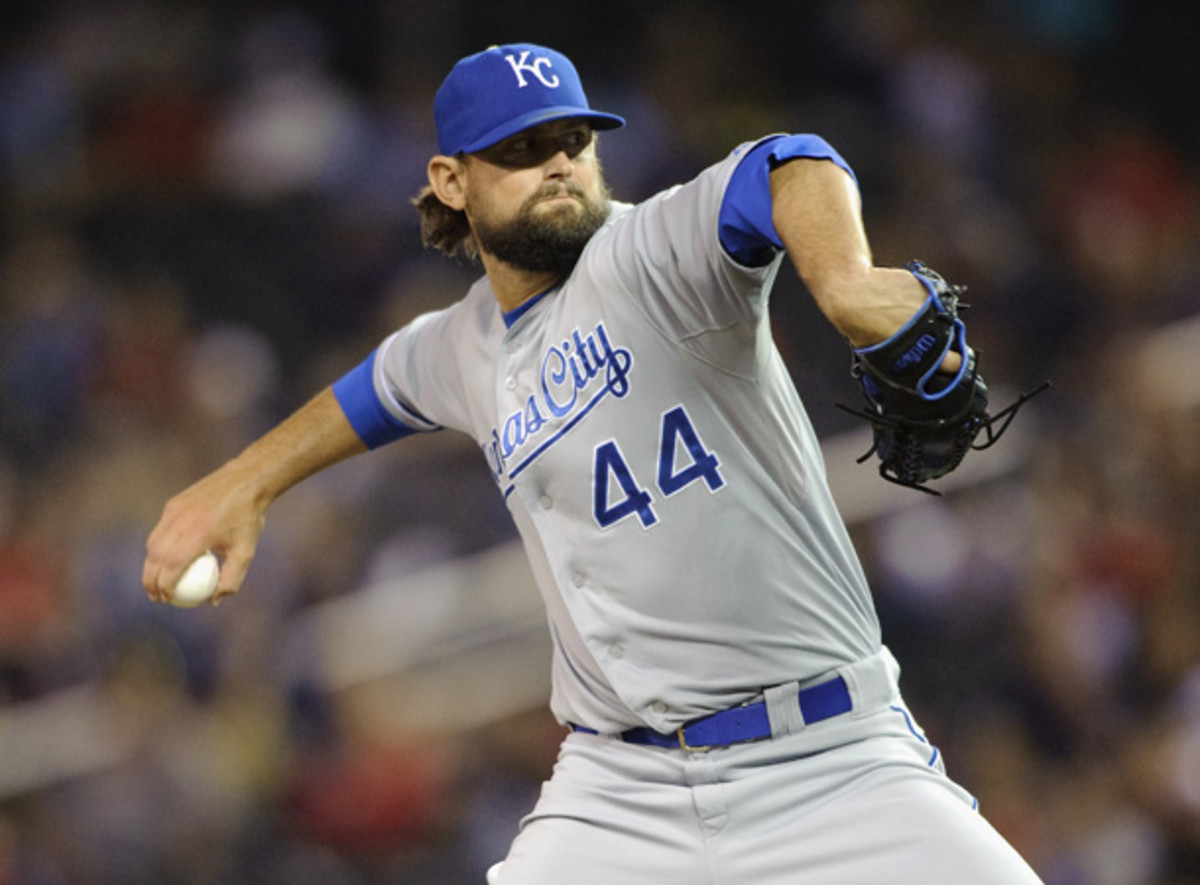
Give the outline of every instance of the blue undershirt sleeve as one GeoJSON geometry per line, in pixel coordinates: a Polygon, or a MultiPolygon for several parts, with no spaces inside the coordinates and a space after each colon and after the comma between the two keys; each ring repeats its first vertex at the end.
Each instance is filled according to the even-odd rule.
{"type": "Polygon", "coordinates": [[[735,170],[726,189],[719,214],[719,239],[728,254],[743,265],[757,267],[769,263],[783,246],[773,224],[769,177],[772,170],[790,159],[805,158],[830,160],[846,171],[858,183],[848,164],[828,142],[815,134],[775,136],[756,145],[744,156],[735,170]]]}
{"type": "Polygon", "coordinates": [[[373,373],[376,354],[374,350],[364,361],[333,384],[332,389],[335,396],[351,425],[360,438],[369,449],[374,449],[419,431],[406,425],[384,408],[374,388],[373,373]]]}

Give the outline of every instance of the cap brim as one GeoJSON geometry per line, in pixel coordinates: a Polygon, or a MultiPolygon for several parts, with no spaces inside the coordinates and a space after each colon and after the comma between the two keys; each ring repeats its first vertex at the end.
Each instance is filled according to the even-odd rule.
{"type": "Polygon", "coordinates": [[[511,136],[531,127],[561,119],[578,118],[587,120],[594,130],[605,130],[619,128],[625,125],[625,119],[619,116],[583,108],[562,106],[562,107],[541,108],[512,119],[482,135],[453,153],[472,153],[486,149],[511,136]]]}

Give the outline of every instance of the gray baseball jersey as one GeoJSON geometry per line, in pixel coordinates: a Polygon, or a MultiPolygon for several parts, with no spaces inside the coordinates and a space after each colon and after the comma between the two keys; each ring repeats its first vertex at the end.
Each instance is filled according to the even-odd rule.
{"type": "Polygon", "coordinates": [[[453,427],[476,439],[522,535],[547,607],[554,646],[552,709],[572,726],[551,776],[504,860],[487,871],[488,885],[576,882],[749,882],[818,885],[829,882],[1038,883],[1033,871],[975,811],[972,797],[946,777],[941,759],[902,702],[896,664],[885,648],[860,565],[829,493],[817,440],[771,335],[766,301],[782,257],[770,217],[768,160],[761,146],[745,146],[692,181],[635,206],[617,204],[564,283],[504,316],[485,278],[450,308],[421,317],[386,340],[369,359],[333,387],[352,424],[372,447],[409,432],[453,427]],[[740,723],[765,714],[771,738],[707,747],[705,722],[740,723]],[[747,173],[760,199],[742,200],[747,173]]]}
{"type": "Polygon", "coordinates": [[[783,256],[777,249],[762,266],[746,266],[729,255],[718,233],[718,216],[730,177],[751,146],[745,145],[692,180],[636,206],[617,203],[566,281],[508,317],[502,315],[485,277],[459,303],[421,317],[386,340],[359,371],[334,387],[356,428],[387,420],[408,430],[454,429],[472,435],[484,454],[521,534],[547,607],[554,645],[552,709],[559,719],[606,733],[643,725],[664,733],[700,716],[744,702],[770,686],[808,678],[875,654],[881,647],[879,625],[858,559],[828,489],[817,439],[771,335],[767,297],[783,256]],[[374,403],[356,402],[352,387],[365,385],[368,375],[374,403]]]}

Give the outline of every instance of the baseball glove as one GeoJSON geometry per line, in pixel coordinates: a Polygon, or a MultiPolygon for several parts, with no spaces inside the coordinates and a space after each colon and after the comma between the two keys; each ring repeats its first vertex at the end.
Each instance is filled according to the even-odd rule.
{"type": "Polygon", "coordinates": [[[958,314],[968,306],[958,301],[966,287],[949,285],[941,276],[917,260],[905,266],[929,292],[924,304],[907,324],[892,337],[876,345],[853,350],[852,374],[858,378],[868,407],[857,409],[838,406],[871,422],[874,434],[872,448],[859,459],[859,464],[877,454],[880,476],[894,483],[938,495],[924,484],[956,469],[971,449],[986,449],[998,441],[1023,403],[1049,386],[1047,381],[995,415],[988,414],[988,389],[978,370],[978,354],[966,345],[966,329],[958,314]],[[938,370],[951,351],[961,355],[961,366],[952,374],[938,370]],[[982,431],[983,442],[975,442],[982,431]]]}

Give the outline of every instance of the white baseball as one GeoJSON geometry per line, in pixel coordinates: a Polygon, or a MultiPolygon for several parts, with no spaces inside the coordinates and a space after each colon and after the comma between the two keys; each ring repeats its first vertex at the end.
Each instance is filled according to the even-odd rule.
{"type": "Polygon", "coordinates": [[[210,599],[217,588],[219,569],[219,560],[210,550],[204,553],[189,565],[174,586],[171,602],[175,606],[187,608],[194,607],[210,599]]]}

